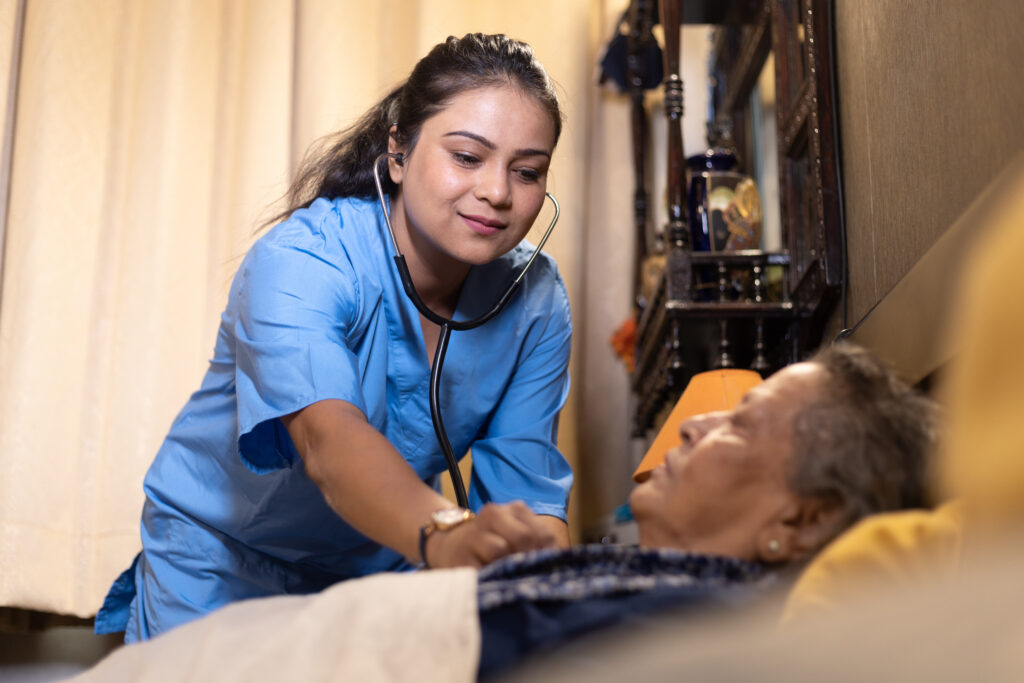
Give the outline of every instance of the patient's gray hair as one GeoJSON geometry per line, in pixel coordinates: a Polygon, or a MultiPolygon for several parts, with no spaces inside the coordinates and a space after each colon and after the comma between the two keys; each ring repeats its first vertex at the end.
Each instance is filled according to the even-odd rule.
{"type": "Polygon", "coordinates": [[[810,360],[827,370],[829,380],[819,399],[796,417],[793,427],[794,458],[790,484],[796,494],[838,503],[843,511],[842,519],[834,531],[833,536],[867,515],[885,511],[925,506],[928,462],[937,438],[938,406],[889,371],[871,352],[849,343],[837,343],[823,350],[810,360]]]}

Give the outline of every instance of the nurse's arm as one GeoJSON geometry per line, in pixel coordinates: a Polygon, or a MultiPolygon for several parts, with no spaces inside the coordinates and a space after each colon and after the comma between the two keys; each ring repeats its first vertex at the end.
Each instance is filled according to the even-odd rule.
{"type": "MultiPolygon", "coordinates": [[[[305,464],[308,476],[320,489],[328,503],[339,516],[362,534],[402,554],[414,564],[419,562],[419,531],[435,510],[456,506],[419,479],[418,475],[386,438],[369,424],[360,410],[351,404],[340,400],[324,400],[281,418],[305,464]]],[[[521,502],[505,505],[489,505],[481,516],[450,531],[431,534],[431,540],[436,552],[428,553],[432,566],[482,566],[509,553],[551,546],[568,537],[561,520],[532,515],[521,502]],[[555,521],[564,528],[556,533],[555,521]]]]}
{"type": "Polygon", "coordinates": [[[370,425],[360,410],[350,403],[339,400],[323,400],[282,418],[296,448],[303,459],[308,476],[318,486],[333,510],[360,533],[400,553],[414,563],[418,562],[418,530],[436,509],[454,506],[442,496],[422,482],[412,468],[385,437],[370,425]]]}
{"type": "Polygon", "coordinates": [[[566,522],[557,517],[549,515],[537,515],[537,520],[547,528],[555,536],[557,547],[564,548],[568,548],[570,544],[570,539],[568,529],[566,522]]]}

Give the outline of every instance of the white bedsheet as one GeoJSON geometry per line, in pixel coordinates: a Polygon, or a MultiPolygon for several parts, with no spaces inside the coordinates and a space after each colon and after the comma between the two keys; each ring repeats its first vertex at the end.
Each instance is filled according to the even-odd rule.
{"type": "Polygon", "coordinates": [[[120,648],[86,672],[71,680],[83,682],[152,681],[433,681],[452,683],[475,681],[480,651],[480,634],[476,593],[476,571],[469,568],[380,575],[342,582],[321,593],[308,596],[284,596],[240,602],[146,642],[120,648]]]}

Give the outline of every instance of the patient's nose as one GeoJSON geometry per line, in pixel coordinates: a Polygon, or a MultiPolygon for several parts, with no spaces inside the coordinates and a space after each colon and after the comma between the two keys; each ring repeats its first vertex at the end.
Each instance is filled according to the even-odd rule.
{"type": "Polygon", "coordinates": [[[728,416],[728,412],[720,411],[693,416],[685,420],[680,424],[679,432],[684,448],[688,448],[697,444],[704,436],[726,420],[728,416]]]}
{"type": "Polygon", "coordinates": [[[680,424],[679,433],[683,446],[688,448],[693,446],[700,440],[702,433],[692,419],[688,419],[680,424]]]}

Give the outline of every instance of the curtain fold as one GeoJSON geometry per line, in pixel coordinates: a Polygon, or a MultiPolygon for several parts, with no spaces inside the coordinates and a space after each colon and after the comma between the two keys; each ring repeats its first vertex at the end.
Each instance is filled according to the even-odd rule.
{"type": "MultiPolygon", "coordinates": [[[[0,605],[89,617],[96,612],[110,583],[138,551],[142,477],[176,412],[202,378],[232,274],[310,141],[351,123],[409,71],[416,59],[448,34],[501,31],[530,42],[559,85],[568,123],[553,164],[551,187],[563,205],[563,218],[547,250],[558,260],[573,300],[580,286],[588,139],[586,124],[596,50],[592,20],[596,0],[522,0],[516,3],[393,0],[377,3],[338,3],[331,0],[27,0],[13,147],[0,325],[0,605]]],[[[9,59],[14,20],[16,0],[0,2],[0,60],[9,59]]],[[[572,461],[576,456],[575,402],[563,414],[560,444],[572,461]]]]}
{"type": "Polygon", "coordinates": [[[13,134],[20,67],[21,45],[24,32],[24,20],[25,0],[6,0],[0,4],[0,75],[3,79],[0,83],[0,285],[2,285],[3,258],[7,219],[7,212],[10,184],[10,169],[13,152],[13,134]]]}

